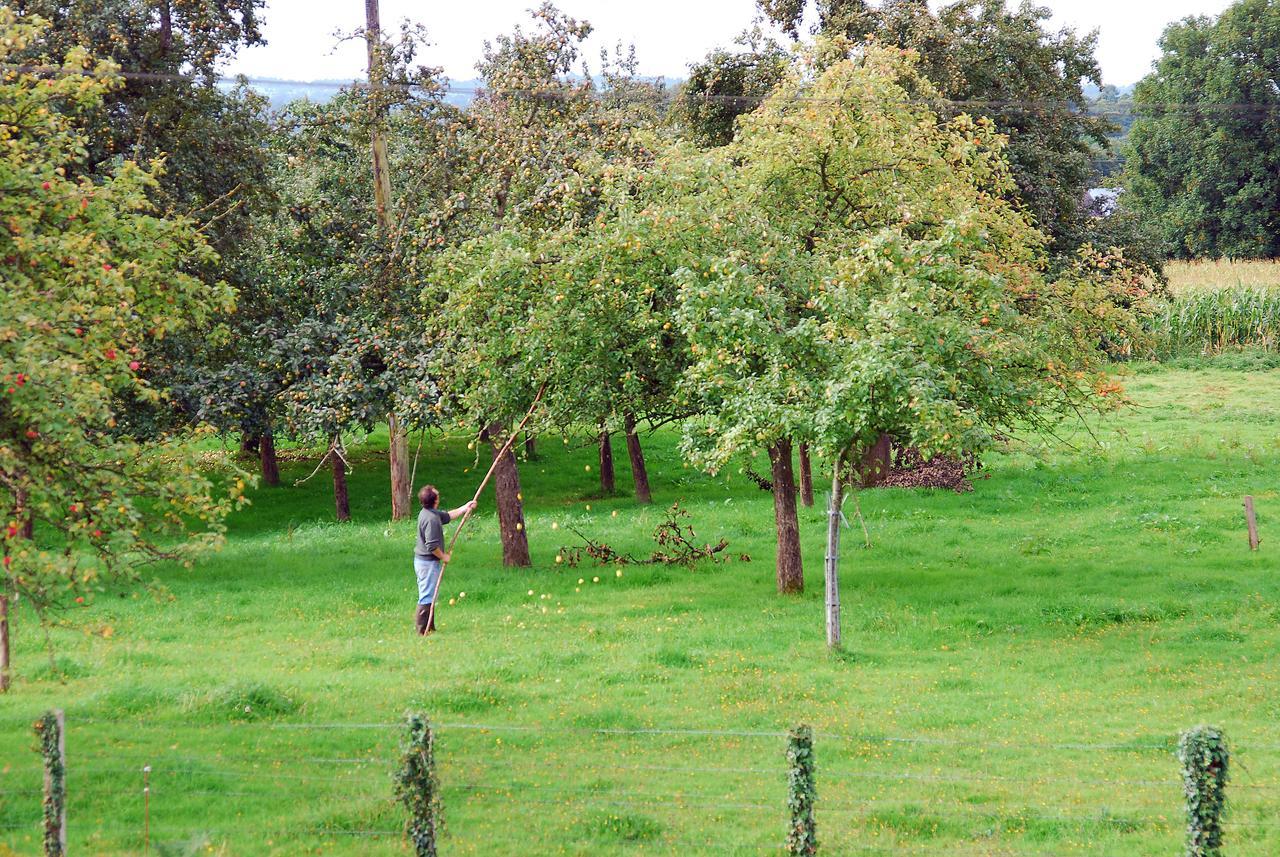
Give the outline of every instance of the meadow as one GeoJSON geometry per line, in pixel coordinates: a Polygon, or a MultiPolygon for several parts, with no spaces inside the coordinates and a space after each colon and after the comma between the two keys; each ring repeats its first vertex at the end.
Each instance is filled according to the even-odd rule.
{"type": "MultiPolygon", "coordinates": [[[[404,713],[422,710],[435,722],[446,815],[442,854],[778,854],[786,822],[783,730],[802,721],[816,728],[819,839],[826,854],[1173,855],[1181,852],[1181,785],[1172,751],[1178,731],[1204,721],[1223,727],[1234,747],[1228,851],[1234,857],[1280,853],[1280,685],[1280,566],[1275,557],[1280,496],[1280,372],[1266,359],[1124,369],[1135,406],[1057,440],[1015,443],[989,456],[972,492],[872,490],[859,495],[872,547],[855,520],[843,543],[844,650],[828,654],[822,628],[823,508],[801,510],[807,591],[794,598],[774,594],[771,499],[736,471],[709,478],[682,465],[671,430],[645,437],[656,504],[636,507],[619,442],[619,497],[596,497],[595,451],[585,440],[544,437],[522,474],[534,568],[503,570],[491,504],[469,525],[446,577],[437,636],[413,635],[412,523],[387,523],[385,453],[377,437],[361,448],[351,482],[354,523],[335,525],[325,474],[297,487],[313,464],[289,462],[283,488],[253,491],[253,506],[233,519],[226,548],[191,569],[157,569],[170,598],[102,596],[60,618],[52,633],[57,668],[51,668],[30,614],[15,615],[16,686],[0,703],[0,853],[37,854],[40,770],[29,723],[49,706],[66,709],[71,853],[140,855],[148,823],[151,854],[407,854],[390,788],[404,713]],[[554,559],[578,532],[643,555],[666,506],[679,500],[702,541],[729,540],[731,561],[693,567],[567,567],[554,559]],[[1257,497],[1263,544],[1248,552],[1240,503],[1243,494],[1257,497]],[[143,766],[149,766],[149,811],[144,819],[143,766]]],[[[448,504],[470,496],[480,465],[464,438],[426,439],[416,480],[438,483],[448,504]]]]}

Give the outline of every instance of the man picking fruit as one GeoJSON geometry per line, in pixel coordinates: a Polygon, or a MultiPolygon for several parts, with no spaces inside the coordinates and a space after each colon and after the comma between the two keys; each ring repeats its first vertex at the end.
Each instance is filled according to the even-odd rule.
{"type": "Polygon", "coordinates": [[[416,615],[416,627],[420,636],[436,630],[432,605],[436,596],[443,565],[450,561],[451,555],[445,552],[443,527],[456,517],[476,509],[476,501],[472,500],[454,510],[444,511],[439,509],[439,493],[435,486],[427,485],[422,488],[418,495],[422,508],[418,516],[417,535],[414,557],[414,567],[417,579],[419,599],[416,615]]]}

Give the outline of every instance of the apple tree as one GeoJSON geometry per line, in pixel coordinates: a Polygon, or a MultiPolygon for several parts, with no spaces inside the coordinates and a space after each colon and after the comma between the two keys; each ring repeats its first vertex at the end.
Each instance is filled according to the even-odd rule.
{"type": "MultiPolygon", "coordinates": [[[[82,601],[104,587],[136,582],[145,564],[161,560],[189,561],[197,552],[220,542],[223,516],[239,502],[245,483],[236,473],[222,477],[201,467],[187,437],[172,434],[144,443],[119,430],[121,400],[155,401],[161,395],[143,379],[154,346],[170,335],[233,309],[232,291],[221,283],[203,282],[186,272],[212,261],[212,252],[191,220],[159,216],[147,201],[160,166],[121,161],[110,173],[89,178],[75,171],[88,145],[78,117],[97,108],[119,80],[111,63],[95,63],[84,49],[70,49],[57,64],[60,74],[8,70],[0,81],[0,269],[6,287],[0,293],[0,553],[0,686],[8,683],[8,609],[12,600],[27,603],[43,622],[56,609],[82,601]]],[[[39,43],[47,24],[0,7],[0,66],[39,43]]]]}
{"type": "Polygon", "coordinates": [[[1098,277],[1079,267],[1072,278],[1045,279],[1045,239],[1008,200],[1013,186],[1002,139],[987,121],[961,116],[945,122],[929,106],[936,94],[904,50],[868,46],[855,58],[791,76],[758,111],[741,119],[739,137],[727,151],[702,156],[722,160],[723,179],[697,200],[686,221],[713,239],[704,268],[683,270],[679,320],[694,356],[684,387],[702,406],[685,427],[685,447],[696,461],[714,470],[734,455],[764,446],[773,464],[779,535],[778,587],[785,592],[802,586],[788,442],[806,439],[836,462],[833,485],[839,493],[842,469],[886,431],[929,454],[979,451],[1003,431],[1048,423],[1115,400],[1116,388],[1100,374],[1105,331],[1135,326],[1098,277]]]}

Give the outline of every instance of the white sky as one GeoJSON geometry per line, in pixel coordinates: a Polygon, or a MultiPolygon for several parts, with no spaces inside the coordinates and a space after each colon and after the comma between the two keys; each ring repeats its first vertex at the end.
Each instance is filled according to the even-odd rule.
{"type": "MultiPolygon", "coordinates": [[[[559,0],[557,6],[572,16],[592,22],[595,29],[587,54],[595,67],[599,49],[621,41],[635,44],[642,74],[682,78],[689,63],[703,57],[712,47],[726,45],[753,20],[755,0],[647,0],[641,3],[618,0],[559,0]]],[[[243,51],[225,71],[253,76],[293,79],[350,79],[362,76],[365,62],[363,43],[350,42],[335,47],[334,31],[350,32],[364,23],[364,0],[266,0],[265,25],[266,46],[243,51]]],[[[1099,57],[1106,83],[1131,84],[1146,74],[1157,54],[1157,40],[1167,24],[1190,15],[1218,15],[1231,0],[1035,0],[1054,9],[1053,25],[1084,31],[1100,28],[1099,57]]],[[[471,78],[484,41],[528,19],[527,11],[539,0],[380,0],[383,28],[390,30],[406,17],[426,25],[434,43],[423,61],[443,67],[453,80],[471,78]]]]}

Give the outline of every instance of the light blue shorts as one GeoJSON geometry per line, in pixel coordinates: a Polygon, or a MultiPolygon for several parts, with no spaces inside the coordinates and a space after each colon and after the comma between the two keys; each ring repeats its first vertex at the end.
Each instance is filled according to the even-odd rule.
{"type": "Polygon", "coordinates": [[[418,604],[424,605],[433,603],[440,580],[442,567],[439,559],[414,556],[414,568],[417,580],[419,597],[418,604]]]}

